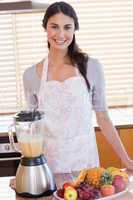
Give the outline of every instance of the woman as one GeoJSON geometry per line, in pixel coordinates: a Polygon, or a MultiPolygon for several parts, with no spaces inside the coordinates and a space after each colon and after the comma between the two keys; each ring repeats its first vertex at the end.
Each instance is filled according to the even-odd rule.
{"type": "Polygon", "coordinates": [[[45,112],[45,153],[48,162],[54,172],[69,172],[72,170],[79,170],[88,167],[94,167],[99,165],[99,161],[95,135],[92,124],[92,109],[94,109],[96,114],[98,124],[106,138],[113,146],[116,152],[121,158],[122,160],[129,169],[133,169],[133,161],[130,160],[121,142],[116,130],[113,126],[109,118],[105,98],[105,92],[104,77],[101,64],[96,59],[90,58],[77,47],[75,36],[75,31],[79,29],[78,19],[74,10],[68,3],[62,2],[55,2],[47,8],[43,21],[43,27],[47,34],[48,46],[49,49],[48,56],[36,65],[31,67],[25,71],[23,79],[26,98],[29,106],[33,108],[38,107],[45,112]]]}

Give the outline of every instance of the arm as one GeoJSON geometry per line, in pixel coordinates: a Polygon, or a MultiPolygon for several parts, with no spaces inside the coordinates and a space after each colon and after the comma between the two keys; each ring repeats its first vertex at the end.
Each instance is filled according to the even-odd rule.
{"type": "Polygon", "coordinates": [[[133,161],[129,158],[127,153],[121,141],[117,131],[113,125],[109,117],[107,112],[96,112],[96,114],[97,122],[103,134],[106,138],[107,140],[112,146],[117,154],[121,159],[128,169],[129,169],[133,170],[133,161]]]}
{"type": "Polygon", "coordinates": [[[121,141],[119,136],[108,115],[108,110],[106,102],[105,86],[105,82],[103,66],[102,65],[99,61],[95,59],[96,60],[90,60],[90,62],[88,64],[88,70],[87,77],[89,81],[92,88],[92,103],[93,109],[94,109],[96,114],[97,122],[103,134],[106,138],[108,142],[112,145],[115,151],[124,163],[128,169],[132,169],[133,171],[133,161],[129,158],[127,153],[121,141]]]}
{"type": "Polygon", "coordinates": [[[23,82],[24,92],[25,98],[27,105],[28,109],[32,110],[33,109],[37,108],[38,104],[36,92],[34,92],[35,90],[35,86],[34,82],[36,82],[36,80],[34,80],[33,75],[33,69],[31,68],[27,68],[29,69],[26,69],[23,75],[23,82]]]}

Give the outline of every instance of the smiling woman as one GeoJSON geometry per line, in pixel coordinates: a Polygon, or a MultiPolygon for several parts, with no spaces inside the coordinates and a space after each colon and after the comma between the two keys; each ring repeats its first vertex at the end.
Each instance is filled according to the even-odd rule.
{"type": "Polygon", "coordinates": [[[122,159],[127,168],[133,169],[133,162],[129,157],[122,143],[118,134],[109,117],[106,103],[105,92],[105,86],[104,75],[102,66],[98,60],[88,56],[88,54],[79,49],[76,40],[76,32],[79,28],[78,19],[75,11],[71,5],[65,2],[55,2],[48,7],[43,19],[43,27],[47,34],[48,49],[48,53],[39,64],[34,65],[25,70],[23,78],[25,93],[27,102],[30,109],[37,107],[45,112],[44,130],[45,144],[45,154],[49,165],[54,173],[58,173],[63,172],[67,173],[73,170],[77,171],[89,167],[95,167],[100,165],[99,160],[97,145],[92,123],[92,109],[95,110],[97,122],[102,132],[108,141],[113,147],[118,156],[122,159]],[[38,75],[38,67],[41,69],[38,75]],[[66,161],[64,164],[64,157],[66,161]]]}

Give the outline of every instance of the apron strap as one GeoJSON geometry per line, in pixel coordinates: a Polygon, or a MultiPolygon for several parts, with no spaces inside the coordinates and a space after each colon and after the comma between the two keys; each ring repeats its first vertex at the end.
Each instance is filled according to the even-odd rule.
{"type": "Polygon", "coordinates": [[[38,108],[41,109],[44,103],[44,96],[45,84],[47,80],[48,72],[48,56],[44,59],[43,64],[42,77],[41,78],[40,87],[38,95],[38,108]]]}
{"type": "Polygon", "coordinates": [[[44,60],[43,65],[42,79],[43,83],[45,81],[46,83],[48,76],[48,58],[47,56],[44,60]]]}

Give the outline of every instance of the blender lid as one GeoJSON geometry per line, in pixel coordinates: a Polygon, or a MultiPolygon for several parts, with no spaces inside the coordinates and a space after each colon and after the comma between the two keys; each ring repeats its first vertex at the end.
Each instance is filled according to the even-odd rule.
{"type": "Polygon", "coordinates": [[[44,116],[44,112],[39,111],[35,110],[33,111],[21,111],[16,114],[14,118],[15,120],[16,121],[21,122],[36,121],[42,119],[44,116]]]}

